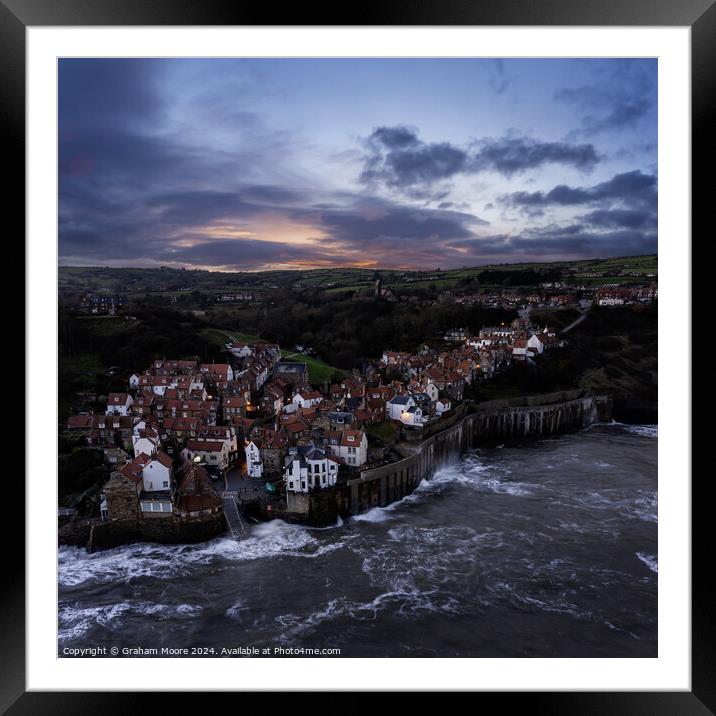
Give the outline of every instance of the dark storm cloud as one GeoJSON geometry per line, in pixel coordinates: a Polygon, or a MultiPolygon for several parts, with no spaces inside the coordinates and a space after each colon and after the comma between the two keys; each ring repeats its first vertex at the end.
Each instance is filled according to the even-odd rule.
{"type": "Polygon", "coordinates": [[[589,225],[598,228],[627,228],[632,229],[655,228],[657,224],[656,212],[645,210],[613,209],[606,210],[595,210],[579,218],[580,220],[589,225]]]}
{"type": "Polygon", "coordinates": [[[400,263],[400,253],[432,250],[447,241],[472,237],[474,229],[488,223],[469,213],[407,206],[386,200],[340,193],[335,196],[336,201],[320,201],[313,204],[310,195],[279,187],[240,185],[233,191],[182,191],[139,197],[131,195],[124,202],[102,199],[94,206],[92,193],[76,193],[67,198],[59,229],[61,253],[64,258],[79,256],[97,263],[129,257],[148,258],[155,262],[221,267],[254,268],[266,263],[315,262],[376,259],[395,256],[394,263],[400,263]],[[328,238],[315,238],[311,244],[301,244],[236,237],[213,239],[197,232],[210,225],[219,234],[223,227],[251,231],[256,222],[266,217],[281,218],[300,228],[307,240],[318,230],[328,238]],[[262,203],[247,201],[248,197],[266,200],[262,203]],[[94,207],[86,212],[80,208],[94,207]]]}
{"type": "Polygon", "coordinates": [[[485,221],[471,214],[452,211],[408,207],[381,200],[362,201],[347,209],[324,211],[321,215],[321,222],[334,241],[355,249],[378,249],[386,245],[392,248],[399,248],[408,244],[423,245],[454,239],[472,237],[475,227],[487,225],[485,221]]]}
{"type": "Polygon", "coordinates": [[[550,258],[585,257],[593,257],[613,255],[637,255],[657,252],[657,234],[651,231],[623,230],[602,232],[590,231],[578,225],[572,225],[567,227],[552,226],[533,231],[526,231],[512,235],[504,234],[491,235],[457,242],[450,242],[450,248],[462,250],[464,256],[475,261],[484,260],[498,260],[503,257],[543,260],[550,258]]]}
{"type": "Polygon", "coordinates": [[[657,196],[657,178],[653,175],[645,174],[639,170],[618,174],[608,181],[586,188],[576,188],[565,185],[559,185],[547,192],[514,192],[501,198],[502,202],[509,205],[526,207],[563,206],[571,206],[603,202],[622,202],[633,205],[638,204],[656,208],[657,196]]]}
{"type": "Polygon", "coordinates": [[[165,66],[162,61],[142,59],[97,59],[90,61],[72,58],[61,58],[58,62],[58,109],[60,136],[92,127],[120,128],[124,130],[146,126],[160,116],[165,106],[158,91],[162,71],[165,66]]]}
{"type": "MultiPolygon", "coordinates": [[[[63,263],[134,265],[166,264],[254,270],[272,264],[309,266],[369,262],[399,266],[463,265],[472,260],[546,255],[623,253],[656,239],[656,177],[632,171],[591,187],[558,186],[543,192],[515,192],[501,201],[519,208],[521,216],[508,226],[519,226],[539,215],[566,214],[546,207],[582,207],[583,215],[564,220],[570,224],[501,234],[472,212],[473,206],[495,207],[494,190],[476,198],[464,182],[451,186],[452,178],[494,172],[510,178],[553,163],[587,172],[603,159],[591,143],[547,142],[516,135],[465,142],[424,142],[415,128],[401,125],[376,127],[360,148],[327,159],[322,143],[312,144],[275,116],[265,114],[266,83],[239,72],[230,62],[215,81],[213,65],[195,75],[195,67],[161,60],[59,60],[59,254],[63,263]],[[362,162],[363,192],[352,191],[356,161],[362,162]]],[[[489,68],[492,93],[502,95],[512,81],[499,60],[489,68]]],[[[577,87],[561,99],[579,107],[600,104],[577,87]]],[[[627,102],[610,107],[623,113],[622,121],[594,110],[594,117],[629,123],[627,102]]]]}
{"type": "Polygon", "coordinates": [[[656,60],[625,60],[614,61],[608,65],[609,69],[600,82],[584,86],[564,88],[555,93],[555,99],[575,107],[582,112],[581,127],[572,131],[568,136],[572,138],[593,136],[599,134],[638,127],[642,121],[656,112],[657,96],[657,76],[651,65],[656,64],[656,60]]]}
{"type": "Polygon", "coordinates": [[[405,127],[379,127],[373,131],[366,144],[369,150],[360,179],[366,183],[381,181],[391,187],[407,187],[417,184],[431,184],[439,180],[448,179],[463,169],[467,159],[467,152],[446,142],[438,143],[423,143],[413,131],[405,127]]]}
{"type": "Polygon", "coordinates": [[[476,172],[492,169],[506,176],[510,176],[548,164],[561,164],[571,166],[583,171],[589,171],[598,163],[600,158],[592,144],[573,144],[562,142],[542,142],[525,138],[504,138],[496,140],[484,140],[478,143],[479,150],[472,158],[469,171],[476,172]]]}
{"type": "Polygon", "coordinates": [[[380,127],[374,130],[369,139],[369,142],[383,146],[390,149],[403,149],[421,144],[414,130],[407,127],[399,126],[395,127],[380,127]]]}
{"type": "Polygon", "coordinates": [[[195,245],[187,247],[166,245],[158,256],[159,260],[166,262],[198,266],[221,267],[244,270],[255,269],[267,264],[283,264],[331,261],[336,257],[309,246],[246,238],[221,238],[207,241],[200,241],[195,245]]]}
{"type": "MultiPolygon", "coordinates": [[[[153,212],[158,222],[171,226],[195,226],[220,220],[236,220],[252,218],[267,211],[267,206],[242,200],[243,188],[237,187],[237,191],[182,191],[158,195],[148,198],[147,205],[153,212]]],[[[247,186],[246,193],[250,193],[252,188],[247,186]]]]}
{"type": "Polygon", "coordinates": [[[428,199],[430,193],[424,188],[462,173],[467,174],[491,171],[510,176],[553,163],[571,166],[583,171],[589,171],[601,160],[593,145],[558,142],[544,142],[522,137],[506,137],[499,139],[485,139],[474,142],[468,150],[446,142],[428,143],[421,140],[413,129],[402,126],[376,128],[365,142],[366,152],[360,180],[366,184],[379,183],[411,193],[418,186],[428,199]]]}

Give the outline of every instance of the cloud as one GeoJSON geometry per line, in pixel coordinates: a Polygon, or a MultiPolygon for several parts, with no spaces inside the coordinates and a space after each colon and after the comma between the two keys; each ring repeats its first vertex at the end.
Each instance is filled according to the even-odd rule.
{"type": "Polygon", "coordinates": [[[166,104],[159,92],[162,74],[167,65],[162,60],[125,58],[120,59],[110,58],[88,60],[79,58],[59,58],[58,63],[58,111],[60,136],[68,137],[91,127],[119,128],[136,130],[141,127],[150,128],[152,123],[160,119],[166,109],[166,104]]]}
{"type": "Polygon", "coordinates": [[[645,174],[639,170],[617,174],[611,179],[591,187],[570,187],[566,185],[559,185],[547,192],[540,191],[530,192],[518,191],[501,197],[502,203],[514,206],[528,207],[562,206],[573,206],[590,204],[600,202],[621,202],[629,204],[641,204],[656,208],[657,198],[657,179],[655,175],[645,174]]]}
{"type": "Polygon", "coordinates": [[[61,258],[66,262],[75,256],[101,263],[127,257],[128,262],[183,264],[220,268],[253,269],[264,265],[293,264],[301,266],[373,262],[377,264],[405,266],[408,254],[416,262],[439,260],[440,247],[449,241],[473,237],[476,229],[488,224],[472,213],[410,206],[388,200],[343,192],[316,195],[276,186],[237,185],[233,191],[201,190],[166,192],[141,197],[131,194],[112,204],[89,193],[66,197],[59,229],[61,258]]]}
{"type": "Polygon", "coordinates": [[[236,270],[252,270],[271,265],[322,265],[326,263],[335,263],[336,255],[321,251],[311,246],[259,240],[248,238],[219,238],[207,241],[199,241],[191,246],[175,246],[168,243],[158,256],[158,261],[170,264],[188,265],[236,270]]]}
{"type": "Polygon", "coordinates": [[[488,73],[488,85],[495,95],[500,96],[504,94],[515,78],[507,75],[505,68],[505,62],[501,59],[497,58],[492,60],[486,60],[481,66],[485,67],[488,73]]]}
{"type": "Polygon", "coordinates": [[[562,142],[542,142],[526,138],[516,138],[507,137],[497,140],[489,139],[478,142],[479,151],[471,158],[470,171],[474,172],[494,170],[508,177],[550,163],[567,165],[583,171],[589,171],[599,162],[600,158],[592,144],[574,144],[562,142]]]}
{"type": "Polygon", "coordinates": [[[657,219],[655,211],[626,209],[614,209],[606,210],[602,209],[591,212],[579,218],[585,223],[596,228],[627,228],[631,229],[656,228],[657,224],[657,219]]]}
{"type": "Polygon", "coordinates": [[[582,171],[589,171],[601,160],[593,145],[561,142],[544,142],[524,137],[509,137],[474,141],[467,150],[448,142],[425,142],[420,140],[415,130],[405,126],[383,127],[375,128],[364,144],[366,151],[360,181],[368,185],[382,184],[420,198],[436,198],[429,190],[432,185],[460,174],[473,174],[488,171],[494,171],[508,177],[549,164],[559,164],[571,166],[582,171]]]}
{"type": "Polygon", "coordinates": [[[450,243],[450,248],[460,251],[465,259],[473,262],[512,260],[518,259],[540,261],[623,255],[638,255],[657,252],[657,235],[654,231],[624,230],[600,232],[590,231],[579,225],[571,225],[566,227],[552,226],[533,231],[528,230],[514,234],[496,234],[450,243]]]}
{"type": "Polygon", "coordinates": [[[447,210],[409,207],[383,200],[373,199],[368,201],[362,201],[345,209],[321,212],[321,221],[332,241],[337,241],[344,246],[360,250],[369,249],[379,251],[384,247],[399,248],[409,244],[413,247],[439,243],[444,241],[472,237],[475,227],[488,225],[485,221],[471,214],[447,210]]]}
{"type": "Polygon", "coordinates": [[[581,126],[568,134],[568,138],[589,137],[604,133],[638,128],[643,121],[652,115],[655,117],[657,100],[657,60],[634,59],[623,59],[610,62],[607,66],[608,70],[601,80],[588,85],[563,88],[555,93],[556,100],[573,106],[583,113],[581,120],[581,126]]]}
{"type": "MultiPolygon", "coordinates": [[[[59,250],[62,263],[150,266],[162,264],[251,270],[271,266],[377,265],[403,267],[461,266],[487,257],[497,260],[581,251],[590,256],[612,249],[622,252],[618,239],[637,246],[656,234],[656,177],[635,170],[591,186],[558,185],[549,190],[515,192],[499,199],[495,196],[507,179],[554,164],[586,173],[605,159],[590,142],[546,141],[517,134],[466,141],[424,141],[416,127],[401,124],[378,126],[360,143],[327,148],[321,142],[307,141],[293,128],[282,130],[284,103],[278,118],[276,107],[280,91],[268,102],[270,74],[239,61],[102,60],[59,60],[59,250]],[[496,229],[474,213],[476,206],[495,210],[501,205],[519,209],[496,229]],[[525,227],[544,214],[562,224],[538,228],[525,227]],[[504,226],[517,227],[513,233],[500,233],[504,226]],[[359,173],[360,190],[353,184],[359,173]]],[[[506,91],[510,81],[500,60],[488,67],[490,88],[498,96],[506,91]]],[[[575,86],[561,99],[575,106],[599,103],[575,86]]]]}
{"type": "Polygon", "coordinates": [[[421,184],[430,185],[437,181],[447,179],[461,171],[465,165],[467,158],[467,152],[446,142],[438,143],[426,143],[421,141],[412,129],[401,126],[395,127],[379,127],[373,130],[366,143],[368,151],[360,180],[365,183],[381,182],[390,187],[403,188],[421,184]]]}

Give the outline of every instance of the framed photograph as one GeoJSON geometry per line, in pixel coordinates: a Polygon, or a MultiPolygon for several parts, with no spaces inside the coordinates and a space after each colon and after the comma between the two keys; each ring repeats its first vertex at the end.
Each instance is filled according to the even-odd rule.
{"type": "Polygon", "coordinates": [[[713,543],[701,514],[709,502],[691,478],[691,225],[704,205],[706,152],[690,152],[710,134],[716,13],[709,0],[687,6],[545,2],[482,8],[466,2],[406,9],[394,2],[364,11],[359,24],[290,13],[277,26],[258,8],[179,4],[1,2],[0,19],[7,162],[27,183],[11,185],[8,205],[25,227],[27,302],[26,556],[13,567],[3,617],[2,707],[12,713],[127,711],[148,691],[472,691],[550,712],[711,713],[716,706],[712,683],[713,619],[702,571],[713,543]]]}

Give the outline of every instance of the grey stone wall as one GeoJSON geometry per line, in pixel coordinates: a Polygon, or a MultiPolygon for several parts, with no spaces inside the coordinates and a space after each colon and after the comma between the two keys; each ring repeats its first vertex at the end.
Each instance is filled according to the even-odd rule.
{"type": "Polygon", "coordinates": [[[474,406],[474,411],[453,426],[428,438],[413,448],[413,453],[400,461],[361,472],[360,476],[347,481],[339,490],[343,493],[340,498],[350,504],[350,514],[360,514],[374,507],[387,505],[410,494],[422,479],[432,476],[436,470],[457,459],[462,452],[478,445],[498,440],[557,434],[583,428],[597,421],[611,420],[611,401],[604,396],[585,396],[579,391],[566,391],[547,395],[522,398],[516,401],[493,401],[474,406]]]}

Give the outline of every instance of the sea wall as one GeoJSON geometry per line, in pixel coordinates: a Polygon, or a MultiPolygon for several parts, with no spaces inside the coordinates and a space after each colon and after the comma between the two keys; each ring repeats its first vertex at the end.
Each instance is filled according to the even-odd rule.
{"type": "Polygon", "coordinates": [[[174,516],[104,521],[96,520],[77,520],[61,527],[58,534],[60,544],[83,546],[90,552],[115,547],[127,543],[141,541],[171,544],[203,542],[225,533],[226,525],[223,511],[215,513],[193,517],[178,517],[174,516]]]}
{"type": "Polygon", "coordinates": [[[479,445],[502,440],[546,436],[582,429],[597,421],[608,421],[611,417],[611,401],[608,397],[584,395],[577,390],[548,395],[534,396],[513,401],[494,401],[471,406],[471,412],[457,423],[411,447],[412,454],[399,461],[361,472],[360,476],[349,480],[341,488],[343,499],[349,506],[348,514],[360,514],[374,507],[385,506],[410,494],[424,478],[429,478],[440,468],[456,460],[463,452],[479,445]]]}

